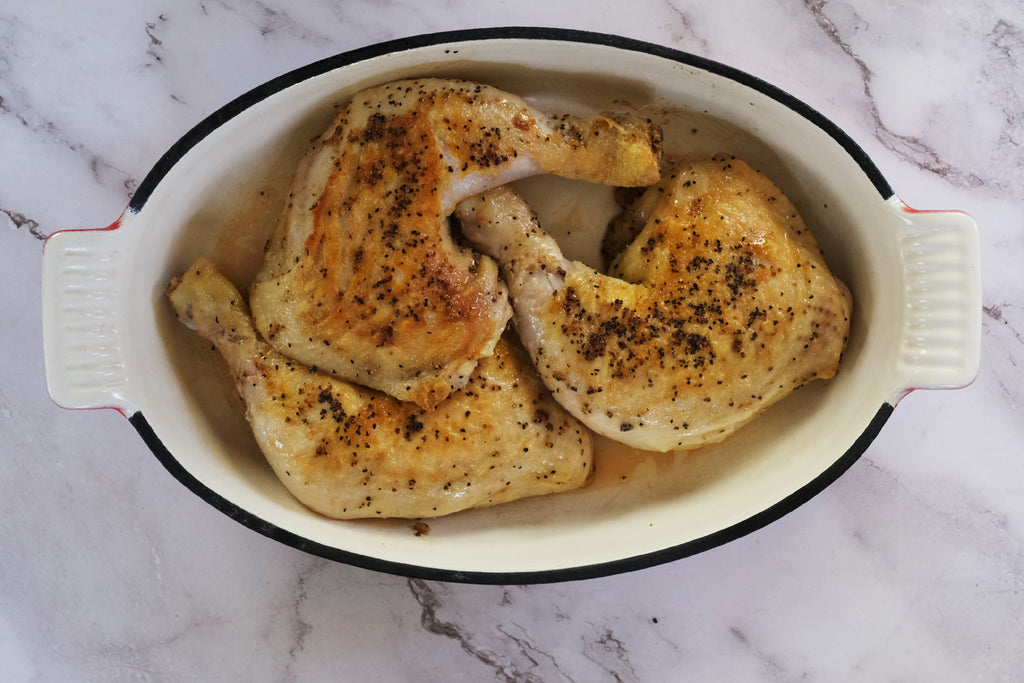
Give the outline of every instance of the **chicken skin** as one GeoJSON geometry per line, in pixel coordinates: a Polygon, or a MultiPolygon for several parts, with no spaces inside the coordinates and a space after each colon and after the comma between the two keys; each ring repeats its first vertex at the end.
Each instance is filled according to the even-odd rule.
{"type": "Polygon", "coordinates": [[[525,353],[512,336],[499,340],[492,355],[481,361],[465,386],[430,410],[310,369],[278,353],[259,337],[240,293],[209,261],[202,258],[169,285],[168,295],[180,320],[213,343],[227,363],[246,408],[246,415],[261,450],[279,478],[298,500],[315,511],[331,518],[434,517],[473,507],[494,505],[520,498],[573,489],[586,484],[592,469],[591,434],[554,401],[534,372],[525,353]]]}
{"type": "Polygon", "coordinates": [[[466,383],[479,360],[491,354],[512,313],[495,263],[454,242],[447,221],[457,201],[485,189],[533,174],[548,173],[613,185],[647,186],[659,177],[660,129],[641,119],[607,115],[587,119],[545,116],[517,97],[488,86],[455,80],[423,79],[390,83],[357,94],[308,152],[296,173],[290,198],[268,246],[264,262],[250,290],[250,303],[258,330],[277,350],[303,363],[429,408],[466,383]]]}
{"type": "Polygon", "coordinates": [[[519,196],[509,188],[499,188],[461,203],[456,212],[466,236],[499,262],[510,287],[516,328],[538,371],[559,402],[597,433],[639,448],[660,451],[698,447],[721,440],[805,382],[835,375],[849,330],[850,305],[846,288],[829,272],[814,239],[791,204],[771,181],[739,160],[717,158],[706,162],[682,164],[641,196],[617,221],[613,236],[634,235],[606,276],[581,263],[567,260],[519,196]]]}

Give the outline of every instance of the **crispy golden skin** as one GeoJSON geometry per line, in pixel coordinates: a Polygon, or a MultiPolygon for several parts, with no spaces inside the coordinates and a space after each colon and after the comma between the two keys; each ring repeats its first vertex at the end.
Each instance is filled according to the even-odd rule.
{"type": "Polygon", "coordinates": [[[457,212],[467,237],[499,261],[511,288],[515,325],[541,376],[560,403],[596,432],[640,448],[658,450],[695,447],[719,441],[805,382],[835,375],[850,327],[850,304],[846,287],[830,273],[814,239],[792,205],[772,182],[739,160],[721,158],[681,165],[638,199],[613,226],[612,239],[628,243],[605,276],[580,263],[568,261],[515,192],[503,187],[463,202],[457,212]]]}
{"type": "Polygon", "coordinates": [[[544,116],[513,95],[485,86],[460,81],[424,79],[392,83],[357,94],[305,157],[295,176],[291,197],[267,249],[265,261],[250,291],[250,303],[259,331],[276,349],[306,364],[426,407],[434,404],[465,383],[479,359],[490,355],[512,312],[494,263],[453,242],[446,221],[456,202],[485,188],[533,174],[550,173],[615,185],[645,186],[657,181],[661,131],[644,120],[603,116],[587,119],[544,116]]]}
{"type": "Polygon", "coordinates": [[[465,386],[428,411],[377,391],[312,371],[275,351],[258,336],[241,295],[211,262],[202,258],[169,285],[168,295],[180,320],[214,343],[228,364],[246,408],[246,415],[260,448],[278,477],[297,499],[314,511],[333,518],[434,517],[473,507],[487,506],[527,497],[578,488],[586,483],[592,469],[591,434],[555,402],[531,368],[528,357],[512,336],[498,341],[493,355],[482,361],[465,386]]]}

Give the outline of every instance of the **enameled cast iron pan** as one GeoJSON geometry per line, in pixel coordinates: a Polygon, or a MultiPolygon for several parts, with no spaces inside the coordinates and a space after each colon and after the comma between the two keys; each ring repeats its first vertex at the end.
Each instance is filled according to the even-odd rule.
{"type": "MultiPolygon", "coordinates": [[[[261,533],[306,551],[351,564],[414,577],[485,583],[523,583],[578,579],[634,570],[701,552],[747,534],[791,511],[830,484],[864,452],[902,397],[915,388],[958,388],[973,380],[979,361],[981,307],[978,239],[975,223],[964,212],[912,210],[899,199],[864,152],[836,126],[803,103],[750,75],[692,55],[620,37],[563,30],[507,28],[430,35],[390,42],[334,56],[274,79],[226,105],[191,130],[161,158],[139,187],[124,213],[107,229],[62,231],[49,238],[44,251],[43,311],[47,378],[53,400],[67,408],[109,407],[123,413],[172,475],[215,508],[261,533]],[[293,499],[265,463],[250,434],[232,384],[211,347],[177,322],[163,292],[169,280],[201,255],[212,256],[243,291],[253,277],[298,159],[350,95],[364,87],[411,76],[458,77],[494,84],[551,111],[594,113],[615,101],[642,108],[664,125],[669,153],[733,153],[765,172],[793,200],[816,235],[833,271],[850,286],[854,299],[853,327],[839,377],[805,386],[722,444],[686,453],[658,455],[624,451],[599,440],[595,482],[583,490],[429,520],[430,534],[414,533],[410,521],[335,522],[312,513],[293,499]]],[[[520,183],[546,227],[562,237],[568,256],[594,262],[598,236],[614,207],[608,190],[548,177],[520,183]]]]}

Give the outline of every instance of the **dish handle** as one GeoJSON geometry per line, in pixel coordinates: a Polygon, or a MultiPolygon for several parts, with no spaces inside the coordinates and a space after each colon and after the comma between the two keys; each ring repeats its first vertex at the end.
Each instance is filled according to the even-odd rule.
{"type": "Polygon", "coordinates": [[[100,229],[60,231],[50,236],[44,246],[42,281],[42,307],[44,353],[47,384],[51,399],[64,408],[114,408],[128,416],[135,410],[127,396],[128,378],[123,345],[123,315],[118,302],[126,256],[119,219],[109,227],[100,229]]]}
{"type": "Polygon", "coordinates": [[[979,237],[976,224],[971,216],[961,211],[917,211],[895,197],[890,202],[902,218],[897,237],[903,272],[904,291],[900,348],[896,359],[898,375],[902,383],[893,399],[897,401],[915,389],[956,389],[970,384],[977,375],[980,361],[982,314],[979,237]]]}

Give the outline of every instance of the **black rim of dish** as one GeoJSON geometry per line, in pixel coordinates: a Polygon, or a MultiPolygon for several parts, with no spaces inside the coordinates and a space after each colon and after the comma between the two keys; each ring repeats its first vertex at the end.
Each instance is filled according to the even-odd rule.
{"type": "MultiPolygon", "coordinates": [[[[700,538],[654,552],[598,564],[537,571],[490,572],[464,571],[392,562],[320,544],[283,529],[239,507],[199,481],[168,451],[141,411],[129,416],[129,421],[165,468],[188,489],[227,516],[270,538],[315,555],[359,567],[412,578],[479,584],[525,584],[582,580],[639,570],[701,553],[747,535],[788,514],[821,492],[859,459],[892,413],[894,405],[883,404],[860,436],[835,462],[810,482],[777,503],[736,524],[700,538]]],[[[300,82],[338,68],[388,54],[432,46],[507,39],[560,41],[602,45],[629,51],[645,53],[710,72],[746,86],[769,97],[809,120],[833,138],[861,168],[884,201],[893,196],[891,187],[861,147],[831,121],[800,100],[761,79],[720,63],[670,48],[620,36],[576,30],[529,27],[506,27],[432,33],[379,43],[329,57],[274,78],[231,101],[191,129],[162,156],[140,184],[127,208],[138,214],[165,175],[188,151],[214,130],[267,97],[300,82]]]]}

